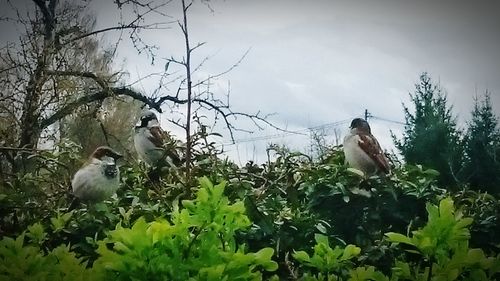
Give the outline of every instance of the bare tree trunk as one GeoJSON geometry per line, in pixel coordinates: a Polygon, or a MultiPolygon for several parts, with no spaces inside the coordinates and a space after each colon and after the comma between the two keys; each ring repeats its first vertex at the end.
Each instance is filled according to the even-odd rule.
{"type": "MultiPolygon", "coordinates": [[[[42,130],[40,126],[40,105],[42,97],[42,89],[46,79],[44,73],[51,58],[51,49],[53,45],[54,22],[55,10],[58,0],[50,0],[46,5],[46,1],[34,0],[33,1],[41,11],[44,28],[44,39],[41,53],[38,55],[35,69],[31,75],[26,88],[26,95],[23,102],[21,121],[21,129],[19,143],[19,147],[31,149],[36,148],[42,130]]],[[[21,159],[21,163],[17,162],[13,171],[18,171],[22,168],[29,171],[31,168],[30,162],[26,157],[28,154],[23,153],[21,159]]]]}
{"type": "Polygon", "coordinates": [[[191,67],[191,51],[188,33],[187,11],[191,4],[186,6],[185,0],[182,0],[183,14],[183,25],[182,29],[184,36],[185,40],[186,56],[185,66],[186,70],[187,88],[187,110],[186,125],[185,129],[186,133],[186,178],[188,181],[190,177],[191,161],[191,152],[192,148],[191,133],[191,123],[192,115],[191,117],[192,95],[191,67]]]}
{"type": "Polygon", "coordinates": [[[43,84],[42,81],[42,74],[45,67],[45,55],[42,55],[38,60],[36,68],[27,86],[25,99],[23,103],[21,121],[21,130],[19,147],[31,148],[35,148],[39,137],[40,131],[38,124],[39,116],[39,105],[41,98],[41,94],[40,90],[43,84]]]}
{"type": "Polygon", "coordinates": [[[41,131],[39,122],[40,114],[41,91],[45,80],[44,75],[47,65],[51,58],[50,49],[53,45],[53,35],[55,26],[54,24],[55,10],[58,0],[50,0],[47,7],[46,1],[38,0],[33,0],[33,1],[41,11],[44,27],[44,40],[42,50],[39,56],[38,56],[35,69],[29,80],[26,91],[26,96],[23,103],[21,121],[22,126],[21,131],[19,147],[36,148],[41,131]]]}

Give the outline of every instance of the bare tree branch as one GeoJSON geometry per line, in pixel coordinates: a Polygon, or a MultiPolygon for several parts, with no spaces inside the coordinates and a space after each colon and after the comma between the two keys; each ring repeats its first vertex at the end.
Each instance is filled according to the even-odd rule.
{"type": "Polygon", "coordinates": [[[50,70],[46,70],[45,72],[50,75],[65,76],[74,76],[79,77],[88,78],[92,79],[102,87],[103,89],[108,88],[107,84],[102,78],[91,72],[71,71],[64,71],[50,70]]]}
{"type": "Polygon", "coordinates": [[[220,77],[228,73],[237,67],[238,67],[248,54],[250,52],[251,48],[249,48],[240,58],[239,60],[230,67],[224,71],[217,74],[208,76],[207,78],[200,81],[194,84],[193,83],[193,87],[198,87],[196,86],[202,85],[208,82],[209,80],[220,77]]]}
{"type": "Polygon", "coordinates": [[[66,44],[72,42],[91,36],[110,31],[119,30],[134,29],[169,29],[169,27],[160,27],[160,25],[165,24],[171,24],[168,22],[164,22],[166,23],[159,23],[144,25],[138,25],[130,23],[131,24],[122,25],[111,27],[105,28],[98,30],[97,30],[84,34],[74,37],[63,43],[61,44],[66,44]]]}
{"type": "Polygon", "coordinates": [[[39,8],[43,15],[43,20],[44,24],[45,32],[44,31],[45,40],[50,40],[54,26],[54,13],[55,5],[57,0],[50,0],[48,8],[45,3],[47,1],[39,0],[33,0],[33,1],[37,6],[39,8]]]}
{"type": "Polygon", "coordinates": [[[156,110],[161,113],[162,111],[161,106],[161,102],[154,100],[132,90],[128,88],[122,87],[116,88],[111,88],[97,92],[93,94],[83,96],[79,98],[72,102],[65,105],[60,108],[49,117],[44,119],[40,122],[40,128],[46,128],[57,121],[70,114],[80,106],[86,104],[97,101],[103,100],[110,97],[122,95],[129,96],[146,104],[150,107],[156,110]]]}

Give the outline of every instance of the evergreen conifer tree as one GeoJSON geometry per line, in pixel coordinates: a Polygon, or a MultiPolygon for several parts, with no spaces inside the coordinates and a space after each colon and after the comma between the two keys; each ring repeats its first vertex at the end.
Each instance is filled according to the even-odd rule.
{"type": "Polygon", "coordinates": [[[465,142],[467,147],[465,149],[467,157],[466,173],[468,176],[468,181],[473,189],[482,190],[494,193],[499,193],[500,189],[500,129],[498,125],[498,119],[493,112],[493,108],[491,102],[490,94],[486,93],[481,101],[476,98],[472,114],[472,118],[468,126],[465,142]]]}
{"type": "Polygon", "coordinates": [[[412,164],[421,164],[429,168],[435,169],[440,172],[439,183],[447,187],[452,187],[458,182],[458,173],[462,168],[463,152],[462,143],[459,132],[456,125],[456,121],[451,112],[452,107],[447,105],[447,98],[441,87],[433,82],[427,73],[422,73],[419,82],[415,86],[415,92],[410,96],[414,106],[414,111],[408,107],[404,105],[405,121],[405,128],[403,138],[399,139],[393,135],[393,139],[396,147],[402,155],[407,163],[412,164]]]}

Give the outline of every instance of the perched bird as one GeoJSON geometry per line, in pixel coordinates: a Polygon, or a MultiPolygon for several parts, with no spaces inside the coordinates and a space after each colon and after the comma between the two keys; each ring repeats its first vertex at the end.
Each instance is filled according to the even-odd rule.
{"type": "Polygon", "coordinates": [[[88,161],[77,171],[72,180],[72,186],[73,194],[80,200],[93,203],[102,201],[114,194],[119,186],[119,171],[116,165],[116,160],[123,156],[109,147],[105,146],[100,146],[91,155],[88,161]]]}
{"type": "Polygon", "coordinates": [[[151,166],[156,166],[160,160],[164,158],[166,153],[164,146],[163,148],[164,137],[164,133],[154,112],[148,110],[141,114],[139,122],[135,125],[134,145],[139,157],[144,161],[151,166]]]}
{"type": "Polygon", "coordinates": [[[388,161],[375,137],[371,134],[371,130],[368,122],[361,118],[357,118],[351,121],[350,132],[344,139],[343,144],[345,157],[346,161],[350,166],[363,172],[364,172],[366,176],[381,173],[389,174],[390,168],[388,161]]]}
{"type": "Polygon", "coordinates": [[[155,167],[164,166],[167,157],[174,162],[179,162],[179,156],[176,154],[175,149],[169,149],[166,147],[171,141],[166,133],[162,129],[154,112],[148,110],[141,114],[139,122],[135,125],[134,145],[139,157],[149,165],[155,167]]]}

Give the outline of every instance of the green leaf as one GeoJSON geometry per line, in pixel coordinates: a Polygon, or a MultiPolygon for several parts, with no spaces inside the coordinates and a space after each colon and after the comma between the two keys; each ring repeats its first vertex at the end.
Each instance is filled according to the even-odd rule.
{"type": "Polygon", "coordinates": [[[213,186],[210,180],[206,177],[201,177],[200,179],[199,177],[200,189],[212,189],[213,187],[213,186]]]}
{"type": "Polygon", "coordinates": [[[260,263],[261,262],[271,259],[274,253],[274,250],[271,248],[264,248],[255,253],[256,260],[260,263]]]}
{"type": "Polygon", "coordinates": [[[389,232],[384,235],[387,236],[390,242],[397,243],[402,243],[411,245],[415,245],[414,244],[410,238],[404,235],[397,233],[391,232],[389,232]]]}
{"type": "Polygon", "coordinates": [[[380,272],[376,271],[374,266],[369,266],[367,267],[358,267],[355,269],[350,271],[350,276],[348,280],[349,281],[390,281],[388,280],[390,279],[380,272]]]}
{"type": "Polygon", "coordinates": [[[26,234],[26,236],[30,238],[36,243],[41,243],[46,239],[47,235],[47,233],[45,233],[43,225],[40,223],[36,223],[28,227],[28,231],[26,234]]]}
{"type": "Polygon", "coordinates": [[[361,248],[351,244],[350,244],[345,247],[341,258],[339,259],[342,260],[348,260],[353,258],[354,257],[359,255],[361,251],[361,248]]]}
{"type": "Polygon", "coordinates": [[[209,195],[207,189],[203,188],[200,188],[198,191],[197,198],[201,203],[206,202],[208,201],[209,197],[209,195]]]}
{"type": "Polygon", "coordinates": [[[329,246],[329,244],[328,237],[322,234],[315,234],[315,240],[317,244],[325,244],[323,245],[329,246]]]}
{"type": "Polygon", "coordinates": [[[310,258],[306,251],[295,251],[292,255],[293,257],[299,261],[308,263],[310,262],[310,258]]]}

